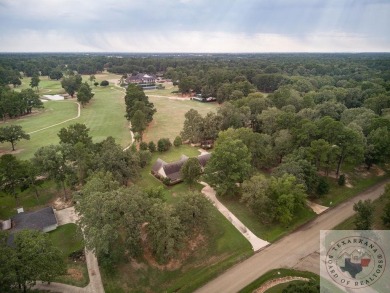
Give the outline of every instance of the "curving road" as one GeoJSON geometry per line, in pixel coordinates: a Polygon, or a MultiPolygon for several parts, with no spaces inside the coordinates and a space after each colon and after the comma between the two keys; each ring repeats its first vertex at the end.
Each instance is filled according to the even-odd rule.
{"type": "Polygon", "coordinates": [[[353,204],[360,200],[371,199],[377,199],[384,191],[385,184],[389,182],[390,180],[386,181],[376,185],[361,193],[349,200],[325,212],[312,221],[303,226],[295,232],[283,238],[254,255],[248,259],[234,266],[218,277],[197,290],[198,293],[217,293],[221,292],[228,293],[233,293],[238,291],[270,270],[282,267],[293,268],[305,258],[311,255],[315,255],[314,262],[319,269],[319,255],[315,253],[319,251],[319,246],[320,230],[329,230],[353,215],[353,204]]]}

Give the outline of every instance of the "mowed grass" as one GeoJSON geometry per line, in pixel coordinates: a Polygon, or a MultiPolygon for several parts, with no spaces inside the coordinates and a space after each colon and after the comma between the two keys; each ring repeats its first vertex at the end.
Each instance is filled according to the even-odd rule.
{"type": "Polygon", "coordinates": [[[67,267],[67,274],[57,277],[54,281],[69,284],[81,287],[85,286],[89,283],[88,270],[85,261],[76,260],[72,260],[69,256],[72,252],[83,251],[84,247],[84,242],[82,236],[78,233],[76,224],[70,223],[58,227],[57,229],[48,233],[51,240],[54,246],[60,250],[67,267]],[[70,274],[72,271],[74,275],[70,274]]]}
{"type": "MultiPolygon", "coordinates": [[[[372,230],[387,230],[390,228],[389,226],[385,226],[383,222],[382,217],[384,214],[384,209],[389,199],[385,198],[386,197],[382,195],[382,196],[374,201],[373,202],[374,210],[373,217],[372,230]]],[[[354,230],[356,229],[355,224],[356,215],[354,215],[338,225],[333,229],[338,230],[354,230]]]]}
{"type": "Polygon", "coordinates": [[[149,96],[149,101],[154,104],[157,111],[154,116],[153,120],[144,134],[144,140],[157,142],[161,138],[170,138],[172,142],[176,136],[180,135],[181,130],[182,131],[185,119],[185,113],[192,109],[196,109],[203,117],[209,112],[216,112],[219,106],[215,103],[202,103],[197,101],[185,100],[177,100],[160,97],[149,96]]]}
{"type": "Polygon", "coordinates": [[[294,230],[308,221],[314,218],[317,215],[309,208],[302,208],[298,210],[296,214],[293,218],[291,223],[287,225],[283,225],[278,223],[265,224],[261,223],[260,219],[244,204],[240,202],[235,198],[228,198],[219,196],[218,198],[234,215],[258,237],[269,242],[273,242],[285,235],[294,230]]]}
{"type": "MultiPolygon", "coordinates": [[[[114,137],[118,143],[124,147],[131,143],[131,138],[128,122],[124,116],[125,114],[124,91],[114,85],[105,87],[91,87],[95,95],[89,104],[81,109],[81,116],[76,119],[30,134],[30,140],[23,140],[17,143],[15,155],[21,159],[26,159],[31,158],[38,148],[52,144],[58,144],[59,140],[57,135],[60,129],[75,123],[84,123],[90,130],[90,134],[93,138],[93,142],[99,142],[110,136],[114,137]]],[[[21,125],[26,132],[28,133],[77,117],[78,111],[78,107],[76,103],[76,98],[63,101],[50,101],[44,103],[45,108],[38,111],[33,115],[20,118],[22,119],[10,120],[0,126],[14,124],[21,125]]],[[[0,152],[5,153],[11,150],[10,143],[2,143],[0,146],[0,152]]],[[[60,86],[60,81],[47,81],[55,83],[60,86]]],[[[102,77],[108,77],[103,74],[102,77]]]]}
{"type": "Polygon", "coordinates": [[[23,207],[25,211],[36,209],[46,206],[58,196],[58,191],[56,185],[53,181],[45,181],[42,186],[38,187],[38,199],[35,193],[31,188],[27,189],[22,192],[18,192],[18,204],[13,196],[0,192],[0,219],[4,220],[9,218],[17,213],[16,208],[23,207]]]}

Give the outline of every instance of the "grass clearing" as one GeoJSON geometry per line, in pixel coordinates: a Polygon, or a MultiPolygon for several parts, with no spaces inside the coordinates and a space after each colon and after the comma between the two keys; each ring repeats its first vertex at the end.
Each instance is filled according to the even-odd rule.
{"type": "Polygon", "coordinates": [[[312,200],[317,203],[326,206],[333,206],[338,204],[352,197],[370,187],[386,179],[390,178],[390,175],[387,169],[383,169],[385,173],[379,176],[376,169],[372,169],[369,171],[365,170],[364,167],[361,167],[356,169],[352,169],[350,173],[348,173],[349,182],[353,187],[339,186],[336,178],[326,177],[326,181],[327,181],[330,187],[329,193],[320,198],[312,200]]]}
{"type": "MultiPolygon", "coordinates": [[[[309,278],[307,279],[311,280],[316,283],[319,283],[319,276],[313,273],[305,271],[300,271],[289,269],[279,268],[281,269],[275,269],[268,272],[238,292],[241,293],[250,293],[257,289],[258,288],[263,284],[270,280],[281,278],[289,276],[300,277],[309,278]]],[[[275,292],[282,292],[280,291],[272,291],[275,292]]],[[[273,292],[271,291],[265,291],[268,292],[273,292]]]]}
{"type": "MultiPolygon", "coordinates": [[[[387,201],[387,199],[382,195],[381,197],[373,201],[374,208],[373,221],[372,230],[387,230],[390,228],[383,224],[382,218],[381,218],[384,212],[385,205],[387,201]]],[[[355,230],[356,228],[354,222],[356,218],[356,214],[346,220],[335,227],[333,228],[336,230],[355,230]]]]}
{"type": "Polygon", "coordinates": [[[58,227],[56,230],[49,232],[49,236],[54,245],[62,252],[62,255],[67,267],[67,274],[56,278],[55,281],[81,287],[86,286],[89,282],[88,271],[87,266],[85,260],[74,260],[69,257],[70,254],[77,251],[84,251],[84,244],[82,236],[78,233],[76,224],[70,223],[58,227]]]}
{"type": "Polygon", "coordinates": [[[16,214],[17,214],[16,207],[23,207],[25,211],[36,209],[46,206],[58,196],[56,185],[53,181],[45,181],[41,187],[38,187],[38,192],[39,196],[37,200],[34,190],[33,192],[30,188],[18,194],[19,202],[17,205],[14,197],[4,193],[0,191],[0,219],[7,219],[16,214]]]}
{"type": "Polygon", "coordinates": [[[157,111],[154,116],[153,120],[147,129],[144,134],[144,140],[157,142],[161,138],[170,138],[172,142],[176,136],[180,135],[183,127],[185,118],[184,115],[191,109],[196,109],[203,117],[209,112],[216,112],[219,106],[215,103],[204,103],[188,100],[176,100],[160,97],[149,96],[149,101],[153,103],[157,111]]]}
{"type": "Polygon", "coordinates": [[[246,226],[258,237],[269,242],[273,242],[285,235],[293,231],[297,228],[315,217],[316,215],[313,211],[308,208],[300,209],[291,222],[288,226],[276,223],[268,224],[268,225],[261,223],[257,216],[243,203],[239,202],[238,199],[232,198],[228,198],[219,196],[218,199],[246,226]]]}
{"type": "MultiPolygon", "coordinates": [[[[80,118],[31,134],[30,140],[25,140],[18,142],[14,154],[20,159],[26,159],[31,158],[37,149],[43,146],[58,143],[59,139],[57,135],[60,129],[75,123],[84,123],[90,130],[90,134],[93,138],[93,142],[99,142],[110,136],[114,137],[118,143],[124,147],[130,144],[131,138],[128,126],[128,122],[124,116],[125,114],[124,92],[120,88],[107,86],[109,87],[93,87],[92,89],[95,95],[91,101],[86,107],[81,109],[81,114],[80,118]]],[[[14,124],[21,125],[27,133],[58,123],[77,116],[77,107],[75,98],[63,101],[50,101],[44,103],[45,108],[30,116],[26,116],[15,120],[8,120],[6,124],[14,124]]],[[[3,153],[9,152],[11,148],[9,143],[0,144],[0,152],[3,153]]],[[[60,84],[59,81],[49,81],[46,82],[60,84]]],[[[110,75],[112,77],[118,75],[110,75]]]]}

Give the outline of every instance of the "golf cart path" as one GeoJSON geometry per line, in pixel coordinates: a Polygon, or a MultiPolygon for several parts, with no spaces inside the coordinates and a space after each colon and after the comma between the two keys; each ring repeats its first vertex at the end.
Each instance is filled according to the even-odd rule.
{"type": "MultiPolygon", "coordinates": [[[[34,287],[34,289],[47,290],[53,292],[76,293],[105,293],[104,288],[102,282],[99,268],[97,259],[93,252],[85,249],[86,262],[87,264],[90,283],[87,286],[83,288],[60,283],[52,282],[49,284],[38,282],[34,287]]],[[[59,225],[63,225],[69,223],[74,223],[77,221],[78,217],[73,206],[62,210],[54,211],[59,225]]]]}
{"type": "Polygon", "coordinates": [[[249,241],[252,246],[253,251],[258,251],[262,248],[266,247],[270,243],[259,238],[252,232],[233,214],[216,198],[216,193],[214,189],[204,182],[199,182],[206,187],[204,187],[201,192],[208,198],[213,202],[213,204],[224,217],[228,219],[241,234],[249,241]]]}
{"type": "Polygon", "coordinates": [[[77,116],[63,121],[55,124],[53,124],[49,126],[27,133],[30,135],[47,129],[63,124],[68,122],[79,118],[81,114],[81,107],[80,103],[76,102],[73,102],[78,105],[78,112],[77,116]]]}

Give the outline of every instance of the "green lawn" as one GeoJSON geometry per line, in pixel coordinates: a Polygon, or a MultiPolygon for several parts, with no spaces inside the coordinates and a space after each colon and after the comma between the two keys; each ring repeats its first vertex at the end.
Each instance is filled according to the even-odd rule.
{"type": "Polygon", "coordinates": [[[160,158],[167,162],[171,162],[176,161],[180,159],[181,155],[185,155],[189,157],[197,157],[200,153],[197,148],[192,147],[188,145],[182,145],[178,147],[172,146],[170,150],[166,152],[157,152],[153,153],[152,158],[150,163],[144,167],[141,171],[141,177],[136,183],[139,187],[144,188],[156,187],[161,186],[166,190],[166,200],[169,202],[175,199],[171,198],[178,192],[187,190],[188,186],[184,183],[182,183],[172,186],[168,187],[163,184],[156,178],[151,174],[151,168],[158,158],[160,158]]]}
{"type": "Polygon", "coordinates": [[[40,187],[38,187],[38,193],[39,195],[37,200],[35,192],[30,189],[28,189],[22,192],[18,193],[19,204],[17,204],[14,197],[6,194],[0,191],[0,219],[7,219],[16,214],[16,207],[23,207],[25,211],[36,209],[42,207],[47,206],[48,203],[52,201],[57,197],[58,193],[55,183],[51,181],[47,181],[40,187]]]}
{"type": "MultiPolygon", "coordinates": [[[[300,271],[289,269],[280,268],[280,269],[271,270],[238,292],[241,293],[250,293],[257,289],[258,288],[267,281],[279,278],[288,277],[286,276],[302,277],[307,278],[317,283],[319,283],[319,276],[313,273],[305,271],[300,271]]],[[[265,291],[268,292],[281,292],[279,291],[265,291]]]]}
{"type": "Polygon", "coordinates": [[[153,120],[144,134],[144,141],[152,141],[156,142],[162,137],[170,138],[172,142],[176,136],[180,135],[183,127],[185,118],[184,116],[191,108],[197,110],[203,117],[209,112],[216,112],[218,107],[217,103],[203,103],[195,101],[185,100],[174,100],[162,97],[149,97],[149,101],[155,104],[157,111],[154,116],[153,120]]]}
{"type": "Polygon", "coordinates": [[[142,259],[138,260],[138,264],[125,263],[120,265],[112,272],[101,271],[106,293],[116,292],[192,292],[203,284],[215,277],[220,273],[235,263],[248,257],[253,254],[249,243],[215,208],[214,210],[207,234],[207,244],[197,248],[195,252],[187,260],[182,263],[180,268],[175,270],[164,270],[153,267],[149,265],[142,259]]]}
{"type": "Polygon", "coordinates": [[[348,174],[349,176],[349,181],[353,187],[339,186],[336,179],[328,177],[326,179],[330,186],[330,192],[322,197],[314,200],[316,202],[322,205],[327,206],[333,206],[338,204],[352,197],[377,183],[390,178],[390,175],[387,169],[385,174],[379,177],[374,170],[366,171],[367,170],[362,171],[361,168],[357,170],[352,169],[348,174]]]}
{"type": "MultiPolygon", "coordinates": [[[[383,197],[385,196],[381,196],[381,197],[377,199],[373,202],[375,210],[374,212],[374,216],[372,228],[374,230],[388,230],[390,227],[385,226],[381,218],[383,214],[384,209],[386,201],[388,200],[383,197]]],[[[354,230],[355,228],[354,219],[355,221],[356,216],[352,216],[343,222],[338,225],[333,229],[338,230],[354,230]]]]}
{"type": "Polygon", "coordinates": [[[261,223],[255,214],[244,204],[239,202],[239,200],[234,198],[228,198],[219,196],[218,198],[232,213],[258,237],[269,242],[273,242],[292,231],[303,224],[312,219],[317,215],[314,212],[308,208],[300,209],[294,218],[293,217],[292,223],[287,226],[285,225],[275,223],[266,225],[261,223]]]}
{"type": "MultiPolygon", "coordinates": [[[[99,142],[110,136],[114,137],[118,143],[125,147],[131,142],[131,138],[128,127],[128,122],[124,116],[125,112],[124,93],[119,87],[112,86],[92,88],[95,95],[91,101],[86,107],[81,109],[81,114],[80,118],[31,134],[31,139],[20,141],[16,147],[16,152],[12,152],[21,159],[27,159],[32,157],[35,152],[39,147],[51,144],[57,144],[59,140],[57,135],[60,129],[75,123],[85,123],[90,129],[90,134],[93,138],[94,142],[99,142]]],[[[30,116],[26,116],[21,119],[7,121],[7,124],[20,124],[27,133],[58,123],[77,116],[77,106],[74,100],[56,101],[44,102],[45,108],[30,116]]],[[[9,152],[11,148],[9,143],[4,143],[0,145],[0,153],[9,152]]],[[[102,75],[102,77],[108,77],[112,78],[117,75],[102,75]]],[[[46,81],[49,83],[55,83],[59,84],[59,81],[46,81]]]]}
{"type": "Polygon", "coordinates": [[[56,230],[49,232],[49,236],[53,243],[62,253],[63,258],[67,266],[68,274],[59,277],[54,281],[69,284],[81,287],[86,286],[89,282],[88,272],[87,267],[85,261],[76,260],[76,261],[68,257],[71,253],[84,250],[84,245],[82,236],[78,233],[76,224],[69,223],[71,224],[66,224],[59,227],[56,230]],[[73,272],[73,276],[68,273],[73,272]]]}

